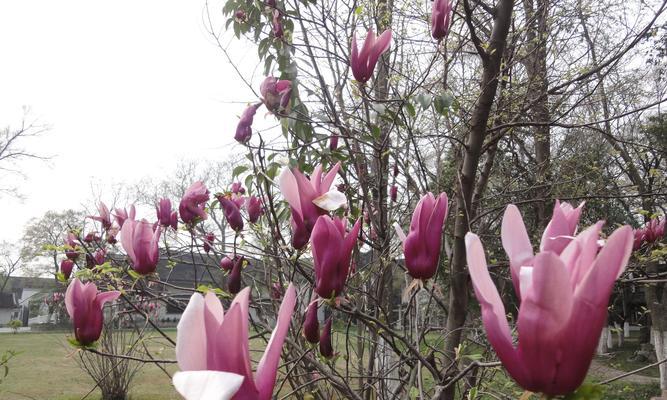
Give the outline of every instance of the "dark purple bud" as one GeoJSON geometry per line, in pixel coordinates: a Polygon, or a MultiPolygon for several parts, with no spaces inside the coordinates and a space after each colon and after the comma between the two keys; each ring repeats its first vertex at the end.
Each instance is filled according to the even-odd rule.
{"type": "Polygon", "coordinates": [[[390,189],[390,197],[392,202],[396,202],[397,198],[397,191],[398,189],[396,185],[392,185],[390,189]]]}
{"type": "Polygon", "coordinates": [[[284,34],[284,32],[282,24],[282,17],[280,11],[276,9],[274,9],[273,14],[273,18],[272,22],[273,28],[273,33],[276,38],[282,38],[284,34]]]}
{"type": "Polygon", "coordinates": [[[246,143],[251,139],[252,135],[252,125],[255,113],[262,103],[258,103],[253,105],[248,106],[242,115],[237,126],[235,136],[235,140],[241,143],[246,143]]]}
{"type": "Polygon", "coordinates": [[[65,259],[61,261],[60,266],[60,271],[64,276],[65,280],[69,279],[70,276],[72,272],[74,266],[74,262],[69,259],[65,259]]]}
{"type": "Polygon", "coordinates": [[[246,18],[246,14],[245,11],[241,10],[237,10],[234,15],[235,15],[235,17],[238,21],[239,22],[244,22],[246,18]]]}
{"type": "Polygon", "coordinates": [[[399,172],[399,168],[397,163],[395,163],[393,167],[393,175],[394,177],[398,176],[399,172]]]}
{"type": "Polygon", "coordinates": [[[303,327],[303,335],[308,342],[314,344],[318,343],[320,339],[319,331],[318,310],[318,301],[313,301],[308,307],[305,316],[303,327]]]}
{"type": "Polygon", "coordinates": [[[225,256],[220,262],[220,267],[225,271],[230,271],[233,269],[234,265],[234,261],[229,256],[225,256]]]}
{"type": "Polygon", "coordinates": [[[94,242],[98,242],[100,239],[99,234],[98,236],[96,232],[90,232],[85,236],[83,240],[87,243],[89,244],[94,242]]]}
{"type": "Polygon", "coordinates": [[[338,146],[339,135],[332,135],[330,136],[329,149],[332,151],[336,150],[338,146]]]}
{"type": "Polygon", "coordinates": [[[281,284],[277,282],[276,282],[272,284],[271,289],[271,298],[275,300],[279,300],[284,294],[284,290],[281,284]]]}
{"type": "Polygon", "coordinates": [[[241,287],[241,272],[243,265],[244,261],[244,257],[237,257],[231,272],[227,278],[228,287],[228,291],[232,294],[236,294],[240,291],[241,287]]]}
{"type": "Polygon", "coordinates": [[[334,353],[332,343],[331,332],[332,334],[332,316],[326,322],[321,335],[319,341],[320,354],[325,358],[329,358],[333,357],[334,353]]]}

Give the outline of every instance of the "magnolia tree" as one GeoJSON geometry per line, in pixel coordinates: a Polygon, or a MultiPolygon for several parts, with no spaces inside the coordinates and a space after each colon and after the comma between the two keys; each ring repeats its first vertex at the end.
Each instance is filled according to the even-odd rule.
{"type": "MultiPolygon", "coordinates": [[[[257,98],[242,111],[234,136],[247,158],[232,170],[233,184],[222,188],[205,181],[193,181],[182,197],[157,200],[154,213],[138,215],[133,205],[112,210],[100,202],[97,214],[65,236],[58,279],[68,285],[65,302],[74,330],[73,345],[96,356],[179,366],[171,382],[185,399],[370,398],[475,398],[485,392],[528,398],[531,392],[548,397],[602,398],[600,386],[582,385],[606,321],[608,301],[634,250],[643,249],[628,223],[637,224],[642,199],[665,200],[664,180],[652,179],[650,189],[635,193],[619,183],[629,163],[622,164],[635,142],[617,137],[603,124],[617,123],[658,103],[638,92],[642,106],[597,119],[595,104],[583,109],[605,79],[623,79],[620,60],[631,56],[664,11],[664,4],[640,4],[636,15],[623,5],[607,3],[605,10],[580,2],[480,2],[437,0],[427,5],[401,1],[341,2],[227,0],[220,12],[207,5],[205,18],[212,33],[225,25],[243,45],[255,44],[266,75],[256,84],[237,69],[257,98]],[[106,319],[119,312],[136,315],[129,321],[140,334],[160,334],[175,351],[175,360],[159,359],[147,346],[139,356],[115,354],[96,347],[106,319]],[[595,54],[595,43],[568,43],[572,28],[590,36],[590,18],[635,18],[604,37],[609,55],[587,63],[580,54],[595,54]],[[148,303],[182,311],[176,339],[165,333],[148,303]],[[192,281],[185,285],[156,272],[161,260],[169,267],[179,262],[192,269],[192,281]],[[601,167],[585,169],[575,150],[595,156],[601,167]],[[613,137],[608,143],[580,137],[578,128],[613,137]],[[259,110],[278,127],[256,129],[259,110]],[[505,371],[517,386],[499,385],[498,373],[505,371]],[[555,197],[589,201],[576,207],[555,197]],[[213,232],[210,221],[225,221],[213,232]],[[265,349],[257,359],[250,349],[265,349]]],[[[664,221],[648,227],[657,244],[664,238],[664,221]]],[[[665,167],[662,157],[653,169],[665,167]]]]}

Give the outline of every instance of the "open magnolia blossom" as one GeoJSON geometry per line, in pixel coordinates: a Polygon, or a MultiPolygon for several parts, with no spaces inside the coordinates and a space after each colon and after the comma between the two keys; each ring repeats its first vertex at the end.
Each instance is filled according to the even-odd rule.
{"type": "Polygon", "coordinates": [[[344,194],[336,189],[330,189],[340,167],[340,161],[330,171],[323,175],[322,166],[318,164],[309,180],[302,172],[295,168],[291,169],[287,167],[281,173],[279,179],[280,190],[291,207],[292,245],[296,248],[302,248],[307,244],[314,226],[319,216],[343,207],[347,204],[347,199],[344,194]]]}
{"type": "Polygon", "coordinates": [[[178,392],[187,400],[270,400],[273,392],[283,344],[289,329],[291,317],[296,304],[296,288],[290,283],[280,307],[275,327],[254,375],[251,368],[250,348],[248,332],[249,326],[248,321],[250,288],[247,287],[237,294],[226,313],[216,295],[210,292],[203,296],[198,293],[193,294],[182,316],[177,328],[176,356],[180,370],[173,377],[173,383],[178,392]]]}
{"type": "MultiPolygon", "coordinates": [[[[482,244],[477,234],[468,233],[465,238],[468,264],[476,296],[481,305],[483,322],[490,342],[506,369],[519,385],[528,390],[553,396],[571,393],[579,387],[585,378],[607,316],[607,306],[614,283],[626,266],[632,250],[633,234],[629,225],[616,229],[600,249],[599,237],[603,221],[594,224],[569,241],[560,253],[545,249],[535,255],[520,213],[514,205],[509,205],[504,215],[501,230],[502,242],[511,264],[518,269],[512,276],[521,303],[517,322],[518,344],[514,344],[504,305],[488,271],[482,244]]],[[[549,226],[560,224],[562,215],[555,214],[549,226]]]]}

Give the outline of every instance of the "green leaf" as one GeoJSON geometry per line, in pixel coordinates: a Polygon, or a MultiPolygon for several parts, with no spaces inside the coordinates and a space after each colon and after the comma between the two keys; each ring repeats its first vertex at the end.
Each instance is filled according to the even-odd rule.
{"type": "Polygon", "coordinates": [[[432,98],[430,95],[426,94],[420,94],[416,96],[416,99],[421,106],[423,110],[425,110],[430,106],[432,102],[432,98]]]}
{"type": "Polygon", "coordinates": [[[449,94],[448,93],[438,96],[434,100],[434,106],[437,112],[442,115],[446,115],[449,111],[449,109],[453,102],[454,98],[449,94]]]}
{"type": "Polygon", "coordinates": [[[354,11],[355,15],[357,15],[357,16],[361,14],[363,10],[363,6],[358,6],[354,11]]]}
{"type": "Polygon", "coordinates": [[[409,102],[405,102],[404,107],[410,116],[414,118],[416,115],[416,111],[413,105],[409,102]]]}
{"type": "Polygon", "coordinates": [[[232,176],[235,177],[239,176],[243,173],[249,169],[250,168],[246,165],[240,165],[236,167],[235,167],[232,172],[232,176]]]}

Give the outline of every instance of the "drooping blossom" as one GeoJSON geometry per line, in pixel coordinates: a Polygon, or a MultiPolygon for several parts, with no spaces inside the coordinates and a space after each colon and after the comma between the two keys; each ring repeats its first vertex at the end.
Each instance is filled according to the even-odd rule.
{"type": "Polygon", "coordinates": [[[214,233],[210,232],[205,235],[205,237],[203,243],[203,247],[204,251],[208,254],[210,251],[213,245],[215,240],[215,236],[214,233]]]}
{"type": "Polygon", "coordinates": [[[184,223],[189,224],[199,220],[206,220],[208,216],[205,210],[205,206],[210,197],[209,192],[203,182],[197,181],[190,186],[186,191],[179,205],[179,213],[184,223]]]}
{"type": "Polygon", "coordinates": [[[396,224],[396,230],[403,243],[403,249],[407,271],[413,278],[425,280],[431,278],[436,274],[439,260],[441,246],[442,230],[446,220],[448,208],[448,199],[446,193],[441,193],[437,198],[430,192],[421,198],[414,211],[412,216],[409,233],[406,237],[402,230],[396,224]]]}
{"type": "Polygon", "coordinates": [[[113,245],[117,243],[117,239],[116,237],[118,234],[120,229],[118,226],[114,225],[106,232],[106,240],[109,244],[113,245]]]}
{"type": "Polygon", "coordinates": [[[90,218],[101,223],[104,230],[110,228],[112,223],[111,218],[111,214],[108,208],[105,203],[100,201],[98,205],[98,211],[99,215],[95,216],[87,216],[90,218]]]}
{"type": "Polygon", "coordinates": [[[370,79],[380,56],[390,48],[391,43],[392,31],[388,28],[377,39],[372,29],[368,32],[361,51],[358,50],[357,43],[356,33],[353,34],[350,61],[350,65],[355,79],[360,83],[365,83],[370,79]]]}
{"type": "Polygon", "coordinates": [[[248,317],[249,317],[250,288],[245,288],[237,294],[226,314],[219,299],[210,291],[204,296],[198,293],[193,294],[182,316],[177,328],[176,356],[180,370],[173,376],[173,382],[176,389],[186,400],[233,399],[271,400],[281,355],[281,350],[289,329],[291,317],[296,304],[296,288],[290,283],[280,307],[274,329],[265,351],[254,372],[251,366],[248,317]]]}
{"type": "Polygon", "coordinates": [[[170,199],[164,198],[159,200],[159,202],[156,208],[157,219],[160,225],[165,228],[172,227],[175,231],[178,226],[178,211],[172,211],[172,207],[170,199]]]}
{"type": "Polygon", "coordinates": [[[67,280],[68,280],[71,275],[74,266],[74,262],[70,259],[66,258],[61,261],[60,266],[60,271],[63,275],[66,281],[67,280]]]}
{"type": "Polygon", "coordinates": [[[353,248],[355,246],[361,225],[361,221],[357,220],[350,232],[346,233],[347,220],[335,217],[319,216],[312,232],[312,249],[315,279],[315,292],[324,299],[328,299],[339,296],[343,291],[348,275],[353,248]]]}
{"type": "Polygon", "coordinates": [[[320,353],[323,357],[328,358],[333,357],[334,353],[332,342],[332,317],[329,317],[325,323],[322,333],[319,339],[319,345],[320,353]]]}
{"type": "Polygon", "coordinates": [[[514,205],[509,205],[504,215],[501,230],[503,246],[512,264],[519,265],[519,273],[511,275],[521,303],[517,321],[518,341],[515,347],[501,298],[489,274],[481,241],[477,235],[469,232],[465,238],[468,264],[476,296],[482,307],[482,317],[488,338],[506,369],[519,385],[532,392],[540,392],[550,396],[563,395],[574,391],[584,380],[607,317],[607,306],[614,282],[625,268],[631,253],[633,238],[632,230],[628,225],[616,229],[600,250],[598,241],[603,222],[596,223],[574,237],[560,253],[545,249],[535,255],[520,213],[514,205]]]}
{"type": "Polygon", "coordinates": [[[282,38],[284,34],[283,26],[282,21],[282,16],[279,10],[278,9],[274,9],[273,13],[272,24],[272,28],[274,36],[274,37],[278,38],[282,38]]]}
{"type": "Polygon", "coordinates": [[[273,113],[280,114],[281,110],[283,111],[287,109],[291,97],[292,83],[290,80],[281,80],[270,76],[265,78],[260,87],[260,92],[263,98],[263,102],[269,111],[273,113]]]}
{"type": "Polygon", "coordinates": [[[318,217],[343,206],[348,202],[345,195],[338,190],[330,189],[341,164],[337,163],[330,171],[323,175],[322,166],[318,165],[315,169],[310,179],[305,176],[296,168],[285,168],[279,178],[280,191],[289,204],[291,209],[292,243],[294,248],[301,249],[308,243],[312,229],[318,217]]]}
{"type": "Polygon", "coordinates": [[[313,300],[309,305],[305,314],[305,317],[303,325],[303,335],[308,342],[314,344],[318,343],[320,338],[319,330],[318,309],[318,302],[313,300]]]}
{"type": "Polygon", "coordinates": [[[65,302],[67,311],[73,324],[76,340],[82,345],[88,345],[98,340],[101,334],[103,326],[103,307],[106,302],[116,300],[120,295],[120,291],[99,292],[95,284],[91,282],[83,284],[77,277],[70,282],[65,295],[65,302]]]}
{"type": "Polygon", "coordinates": [[[218,199],[219,201],[226,219],[231,228],[237,232],[241,231],[244,225],[239,206],[238,204],[227,196],[219,196],[218,199]]]}
{"type": "Polygon", "coordinates": [[[263,213],[262,202],[258,197],[254,196],[249,196],[246,201],[246,209],[248,214],[248,218],[251,223],[256,223],[260,217],[263,213]]]}
{"type": "Polygon", "coordinates": [[[234,139],[241,143],[247,143],[251,139],[252,135],[252,127],[254,116],[257,110],[263,103],[257,103],[248,106],[242,114],[237,126],[234,139]]]}
{"type": "Polygon", "coordinates": [[[123,228],[122,227],[124,223],[128,218],[133,220],[135,219],[136,209],[135,211],[135,207],[132,203],[132,205],[130,205],[129,210],[116,208],[114,211],[115,212],[114,217],[119,228],[123,228]]]}
{"type": "Polygon", "coordinates": [[[142,275],[153,273],[155,270],[159,261],[159,250],[158,245],[161,232],[161,226],[157,225],[154,230],[154,225],[143,219],[141,221],[127,220],[121,230],[121,243],[131,262],[133,270],[142,275]]]}
{"type": "Polygon", "coordinates": [[[451,0],[434,0],[432,4],[431,25],[431,30],[433,38],[437,40],[442,40],[447,36],[449,29],[451,18],[452,4],[451,0]]]}

